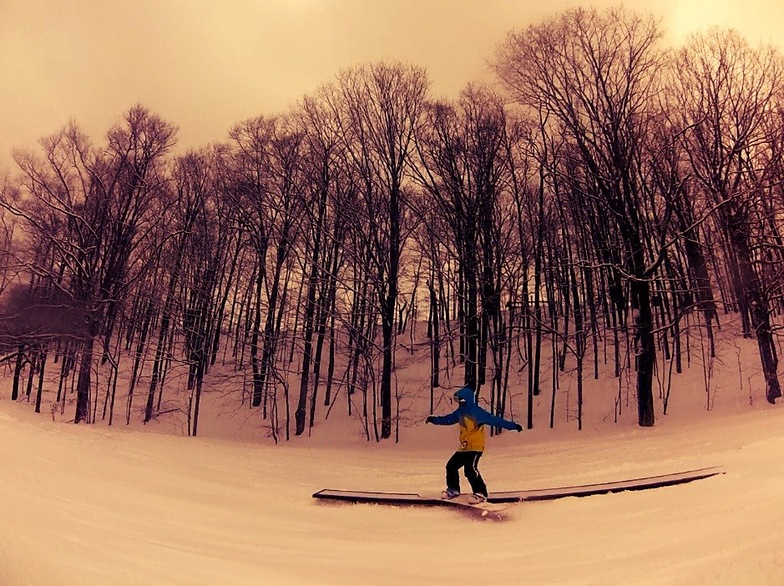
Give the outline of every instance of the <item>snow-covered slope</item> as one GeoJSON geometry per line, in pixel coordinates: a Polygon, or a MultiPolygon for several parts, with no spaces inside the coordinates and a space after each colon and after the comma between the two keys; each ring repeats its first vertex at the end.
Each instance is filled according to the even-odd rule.
{"type": "Polygon", "coordinates": [[[509,490],[612,480],[722,464],[727,474],[675,487],[519,505],[507,521],[497,522],[468,518],[451,509],[319,503],[310,494],[323,487],[432,492],[442,487],[443,465],[453,446],[455,429],[416,425],[403,445],[346,444],[339,447],[303,442],[274,446],[55,423],[22,407],[0,399],[0,582],[3,586],[345,584],[459,584],[467,581],[500,584],[700,584],[779,585],[784,583],[784,553],[779,545],[784,525],[784,416],[778,407],[762,406],[736,414],[702,413],[696,420],[660,421],[654,429],[607,428],[563,435],[548,429],[492,437],[481,468],[491,490],[509,490]]]}

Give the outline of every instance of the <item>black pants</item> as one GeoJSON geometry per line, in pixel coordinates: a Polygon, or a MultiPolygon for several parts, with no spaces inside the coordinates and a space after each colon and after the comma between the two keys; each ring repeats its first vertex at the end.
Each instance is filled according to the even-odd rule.
{"type": "Polygon", "coordinates": [[[464,467],[464,473],[472,488],[472,492],[486,496],[488,495],[487,488],[478,470],[478,462],[482,455],[482,452],[474,451],[456,451],[446,464],[446,480],[448,488],[460,491],[460,485],[459,470],[464,467]]]}

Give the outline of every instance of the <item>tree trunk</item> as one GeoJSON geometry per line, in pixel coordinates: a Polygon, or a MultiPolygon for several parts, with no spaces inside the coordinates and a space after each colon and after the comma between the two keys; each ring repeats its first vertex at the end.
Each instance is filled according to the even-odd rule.
{"type": "Polygon", "coordinates": [[[76,390],[77,394],[76,410],[74,420],[76,424],[83,422],[90,423],[90,408],[91,376],[94,344],[95,340],[91,334],[85,341],[82,349],[76,390]]]}
{"type": "Polygon", "coordinates": [[[11,399],[13,401],[17,401],[19,396],[19,391],[21,375],[25,362],[25,345],[21,343],[18,347],[14,370],[12,386],[11,399]]]}
{"type": "Polygon", "coordinates": [[[264,273],[264,265],[266,258],[266,249],[258,251],[258,271],[256,276],[253,315],[253,323],[251,331],[250,350],[250,356],[252,372],[253,389],[252,402],[252,407],[259,407],[262,402],[263,391],[261,377],[259,354],[259,343],[262,305],[261,301],[263,289],[264,273]]]}
{"type": "Polygon", "coordinates": [[[638,313],[635,320],[638,347],[637,352],[637,389],[638,411],[638,425],[645,427],[653,426],[655,419],[652,384],[656,358],[655,339],[653,332],[652,315],[650,299],[650,285],[648,281],[643,279],[634,279],[631,285],[632,294],[636,302],[638,313]]]}

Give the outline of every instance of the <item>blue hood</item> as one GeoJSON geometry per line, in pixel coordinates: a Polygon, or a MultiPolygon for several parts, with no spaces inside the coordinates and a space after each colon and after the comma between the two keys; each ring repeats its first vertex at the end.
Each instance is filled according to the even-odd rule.
{"type": "Polygon", "coordinates": [[[467,406],[471,406],[476,403],[474,390],[469,386],[465,386],[457,391],[454,395],[455,399],[459,401],[464,401],[467,406]]]}

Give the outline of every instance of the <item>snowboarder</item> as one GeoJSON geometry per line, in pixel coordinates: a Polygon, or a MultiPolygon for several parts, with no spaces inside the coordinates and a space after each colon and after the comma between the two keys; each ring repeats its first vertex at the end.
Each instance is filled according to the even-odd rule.
{"type": "Polygon", "coordinates": [[[473,492],[472,496],[475,502],[487,501],[488,493],[487,488],[478,469],[478,462],[484,451],[485,437],[484,425],[488,425],[521,432],[524,428],[519,424],[494,415],[480,407],[476,402],[473,389],[467,386],[458,390],[454,395],[459,407],[451,413],[443,416],[428,415],[425,422],[437,425],[451,425],[459,423],[460,429],[459,435],[460,447],[446,463],[446,477],[447,487],[442,496],[448,500],[460,495],[459,469],[464,468],[464,472],[473,492]]]}

